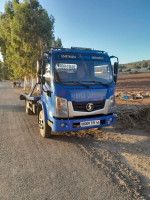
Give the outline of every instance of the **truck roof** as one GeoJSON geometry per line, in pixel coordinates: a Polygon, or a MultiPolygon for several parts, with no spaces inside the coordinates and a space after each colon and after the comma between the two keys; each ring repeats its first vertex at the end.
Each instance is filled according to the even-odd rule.
{"type": "Polygon", "coordinates": [[[71,53],[69,52],[78,53],[95,53],[99,54],[108,55],[108,53],[104,51],[91,49],[91,48],[76,47],[66,48],[57,48],[49,47],[51,48],[47,51],[44,51],[44,53],[51,53],[62,52],[66,52],[71,53]]]}

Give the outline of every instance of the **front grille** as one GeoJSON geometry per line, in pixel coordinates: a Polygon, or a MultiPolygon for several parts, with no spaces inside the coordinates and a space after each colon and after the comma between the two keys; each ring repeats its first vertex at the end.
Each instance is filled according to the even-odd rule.
{"type": "Polygon", "coordinates": [[[77,102],[73,101],[72,103],[74,111],[91,112],[87,110],[86,107],[88,103],[92,103],[93,105],[93,110],[91,111],[95,111],[98,110],[103,109],[105,104],[105,100],[101,100],[103,101],[99,101],[87,102],[77,102]]]}

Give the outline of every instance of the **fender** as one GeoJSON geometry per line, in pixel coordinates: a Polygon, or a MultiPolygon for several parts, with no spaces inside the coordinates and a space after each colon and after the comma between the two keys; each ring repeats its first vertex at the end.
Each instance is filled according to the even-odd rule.
{"type": "Polygon", "coordinates": [[[39,100],[39,104],[40,104],[43,110],[44,114],[44,118],[45,122],[46,122],[48,118],[47,115],[46,107],[45,103],[41,100],[39,100]]]}

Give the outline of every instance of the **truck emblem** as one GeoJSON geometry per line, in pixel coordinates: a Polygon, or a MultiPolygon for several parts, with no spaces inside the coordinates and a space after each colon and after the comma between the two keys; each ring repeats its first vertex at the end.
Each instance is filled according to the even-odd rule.
{"type": "Polygon", "coordinates": [[[94,107],[93,103],[88,103],[86,106],[87,111],[92,111],[94,107]]]}

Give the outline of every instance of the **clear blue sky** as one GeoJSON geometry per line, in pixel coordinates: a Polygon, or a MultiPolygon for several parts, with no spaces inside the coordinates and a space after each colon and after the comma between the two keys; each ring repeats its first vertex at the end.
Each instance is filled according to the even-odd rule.
{"type": "MultiPolygon", "coordinates": [[[[119,57],[120,63],[127,63],[137,61],[150,59],[150,0],[39,0],[40,4],[46,9],[49,15],[53,15],[55,18],[55,38],[60,37],[62,41],[64,47],[69,47],[73,46],[86,47],[107,51],[111,55],[115,55],[119,57]]],[[[5,0],[0,0],[0,11],[3,11],[4,4],[5,0]]]]}

